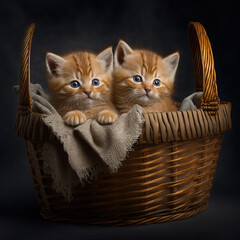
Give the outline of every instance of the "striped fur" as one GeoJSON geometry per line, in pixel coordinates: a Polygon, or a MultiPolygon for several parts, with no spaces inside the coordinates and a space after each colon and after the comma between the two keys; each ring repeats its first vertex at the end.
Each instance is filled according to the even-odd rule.
{"type": "Polygon", "coordinates": [[[127,112],[132,108],[134,104],[138,104],[143,107],[145,113],[152,112],[158,112],[175,111],[177,108],[171,97],[173,90],[174,80],[179,60],[179,53],[174,53],[165,58],[163,58],[152,52],[145,50],[132,50],[124,41],[120,40],[116,49],[114,56],[113,87],[113,100],[115,105],[120,112],[121,113],[127,112]],[[136,83],[132,78],[137,75],[141,77],[143,81],[136,83]],[[154,86],[153,82],[155,79],[159,79],[161,83],[158,87],[154,86]]]}
{"type": "Polygon", "coordinates": [[[112,48],[109,47],[97,55],[87,52],[76,52],[65,55],[61,57],[52,53],[47,53],[46,58],[46,77],[52,104],[63,118],[66,124],[73,126],[76,126],[83,123],[88,119],[97,119],[102,124],[108,124],[113,122],[119,117],[111,101],[112,87],[112,75],[111,77],[113,61],[112,48]],[[100,86],[94,86],[92,80],[97,78],[100,82],[100,86]],[[79,87],[73,88],[70,83],[76,81],[79,83],[79,87]]]}

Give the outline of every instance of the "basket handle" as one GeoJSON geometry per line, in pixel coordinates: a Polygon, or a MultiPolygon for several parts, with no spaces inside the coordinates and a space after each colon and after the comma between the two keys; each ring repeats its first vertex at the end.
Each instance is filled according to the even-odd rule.
{"type": "Polygon", "coordinates": [[[206,32],[203,26],[198,22],[190,22],[188,26],[188,33],[193,57],[195,73],[196,81],[196,91],[204,91],[201,100],[201,109],[208,112],[209,114],[214,115],[216,114],[219,108],[220,98],[219,100],[216,79],[216,74],[214,66],[214,62],[212,50],[210,42],[206,32]]]}
{"type": "Polygon", "coordinates": [[[35,24],[30,24],[32,25],[28,26],[25,33],[21,51],[21,60],[20,73],[19,94],[19,105],[18,110],[21,115],[25,115],[31,113],[32,111],[32,106],[30,94],[30,60],[31,46],[33,34],[35,28],[35,24]]]}

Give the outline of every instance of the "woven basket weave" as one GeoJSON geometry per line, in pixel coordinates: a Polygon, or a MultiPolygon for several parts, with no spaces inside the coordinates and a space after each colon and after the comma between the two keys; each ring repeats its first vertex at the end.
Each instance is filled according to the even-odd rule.
{"type": "Polygon", "coordinates": [[[55,138],[41,119],[41,114],[34,112],[32,108],[29,89],[30,81],[30,59],[31,43],[34,30],[34,23],[27,28],[22,50],[19,101],[19,106],[14,130],[16,135],[23,137],[29,161],[35,188],[41,208],[41,215],[47,220],[70,222],[84,224],[109,225],[132,225],[156,223],[189,217],[201,212],[207,208],[209,195],[215,171],[224,132],[231,128],[231,104],[226,102],[220,102],[218,96],[212,49],[206,33],[202,25],[196,22],[190,22],[188,28],[195,69],[196,81],[196,89],[203,92],[200,109],[183,111],[150,113],[144,114],[145,122],[143,129],[143,133],[134,147],[134,151],[130,153],[117,174],[102,175],[95,181],[83,188],[79,186],[73,191],[73,200],[68,204],[61,195],[52,190],[52,179],[50,175],[45,175],[42,168],[43,164],[40,156],[44,142],[56,142],[55,138]]]}

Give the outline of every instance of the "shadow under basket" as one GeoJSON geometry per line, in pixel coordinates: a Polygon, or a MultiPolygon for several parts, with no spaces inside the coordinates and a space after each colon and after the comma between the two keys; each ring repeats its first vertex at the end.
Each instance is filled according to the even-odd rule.
{"type": "Polygon", "coordinates": [[[34,30],[34,23],[27,28],[22,49],[19,101],[19,107],[15,124],[15,134],[24,138],[27,153],[34,183],[43,218],[54,221],[59,221],[83,224],[106,225],[133,225],[157,223],[185,218],[198,214],[207,208],[210,192],[224,133],[231,128],[231,104],[227,102],[219,102],[212,50],[208,37],[202,25],[196,22],[190,22],[188,28],[194,63],[196,79],[196,91],[203,91],[201,102],[201,108],[194,110],[152,113],[144,114],[145,121],[142,134],[134,146],[134,151],[130,152],[128,156],[124,161],[117,174],[104,174],[84,187],[78,186],[74,189],[72,202],[67,203],[61,194],[55,192],[52,188],[52,178],[43,172],[43,163],[40,157],[44,142],[52,142],[59,144],[51,132],[43,122],[40,114],[33,111],[30,96],[30,55],[32,38],[34,30]]]}

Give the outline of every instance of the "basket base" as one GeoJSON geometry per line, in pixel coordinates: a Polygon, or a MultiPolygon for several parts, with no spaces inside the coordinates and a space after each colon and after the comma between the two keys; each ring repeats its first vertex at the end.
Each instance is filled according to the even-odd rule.
{"type": "Polygon", "coordinates": [[[92,218],[84,219],[80,217],[82,216],[71,216],[55,214],[53,212],[45,211],[43,208],[41,211],[41,216],[46,220],[57,222],[61,222],[77,224],[86,225],[112,226],[127,226],[131,225],[133,226],[140,225],[155,224],[165,222],[173,221],[177,220],[184,219],[194,216],[204,211],[208,208],[208,202],[206,202],[206,203],[195,209],[184,212],[174,212],[170,214],[168,213],[161,213],[157,214],[157,213],[153,214],[148,217],[138,216],[134,218],[124,218],[126,219],[120,218],[116,219],[96,218],[97,217],[90,219],[92,218]]]}
{"type": "Polygon", "coordinates": [[[210,138],[203,138],[192,141],[169,143],[158,145],[150,145],[146,146],[138,145],[135,146],[135,151],[130,153],[124,164],[119,170],[117,174],[104,174],[84,187],[77,187],[72,191],[73,198],[71,202],[67,202],[60,193],[56,193],[52,187],[53,181],[50,175],[44,175],[42,168],[42,163],[38,156],[41,148],[31,143],[27,142],[27,151],[29,156],[29,160],[32,165],[32,171],[39,202],[41,206],[41,215],[47,220],[80,224],[114,226],[151,224],[187,218],[195,215],[203,211],[207,208],[210,191],[222,140],[222,135],[218,135],[210,138]]]}

